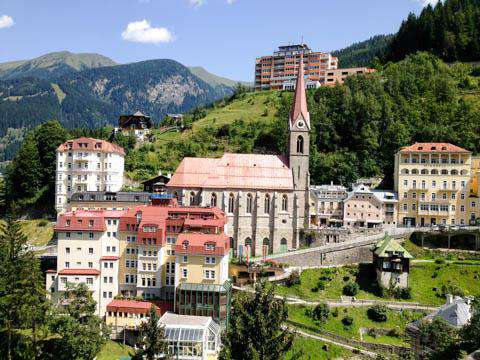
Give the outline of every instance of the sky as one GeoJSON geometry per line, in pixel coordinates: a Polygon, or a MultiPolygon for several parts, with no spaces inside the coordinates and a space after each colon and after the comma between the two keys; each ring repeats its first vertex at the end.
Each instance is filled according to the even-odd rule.
{"type": "Polygon", "coordinates": [[[54,51],[62,51],[100,53],[120,63],[126,63],[151,59],[170,58],[188,66],[202,66],[210,72],[236,80],[253,81],[255,57],[271,54],[279,45],[300,42],[302,38],[313,50],[328,51],[342,48],[375,35],[395,32],[409,12],[419,13],[423,6],[436,0],[211,0],[0,0],[0,62],[29,59],[54,51]]]}

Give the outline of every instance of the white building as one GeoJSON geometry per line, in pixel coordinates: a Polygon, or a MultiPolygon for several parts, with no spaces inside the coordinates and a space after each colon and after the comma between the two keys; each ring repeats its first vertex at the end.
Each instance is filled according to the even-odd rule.
{"type": "Polygon", "coordinates": [[[95,191],[110,191],[115,192],[121,190],[123,183],[124,161],[125,152],[121,147],[103,140],[83,137],[77,139],[69,140],[58,147],[57,152],[56,185],[56,207],[57,213],[61,213],[66,210],[72,194],[76,192],[95,191]]]}

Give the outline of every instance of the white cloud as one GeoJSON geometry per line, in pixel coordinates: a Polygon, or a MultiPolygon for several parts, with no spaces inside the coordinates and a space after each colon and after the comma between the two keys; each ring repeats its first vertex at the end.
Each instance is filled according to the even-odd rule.
{"type": "Polygon", "coordinates": [[[144,20],[132,22],[128,24],[126,29],[122,33],[121,35],[124,40],[128,41],[144,43],[151,43],[155,44],[160,43],[166,43],[174,41],[174,36],[168,29],[161,27],[151,27],[150,22],[144,19],[144,20]]]}
{"type": "Polygon", "coordinates": [[[7,15],[3,15],[1,16],[0,17],[0,29],[3,28],[7,28],[13,26],[14,24],[13,18],[7,15]]]}
{"type": "Polygon", "coordinates": [[[433,5],[431,6],[437,5],[435,4],[439,2],[439,0],[418,0],[424,7],[428,5],[433,5]]]}
{"type": "Polygon", "coordinates": [[[189,4],[193,7],[198,7],[202,6],[205,2],[205,0],[189,0],[189,4]]]}

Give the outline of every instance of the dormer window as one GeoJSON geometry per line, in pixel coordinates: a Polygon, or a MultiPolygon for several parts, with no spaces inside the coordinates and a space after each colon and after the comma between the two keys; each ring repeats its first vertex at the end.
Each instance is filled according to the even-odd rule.
{"type": "Polygon", "coordinates": [[[421,146],[417,148],[419,149],[417,150],[423,150],[423,147],[421,146]]]}
{"type": "Polygon", "coordinates": [[[205,250],[210,251],[214,251],[215,249],[215,244],[213,243],[209,243],[205,244],[205,250]]]}
{"type": "Polygon", "coordinates": [[[93,227],[94,223],[94,220],[89,220],[89,227],[93,227]]]}
{"type": "Polygon", "coordinates": [[[71,221],[70,220],[66,220],[66,226],[69,227],[71,223],[71,221]]]}
{"type": "Polygon", "coordinates": [[[138,211],[136,215],[137,222],[140,222],[142,218],[142,212],[140,211],[138,211]]]}
{"type": "Polygon", "coordinates": [[[143,226],[143,232],[156,232],[157,228],[156,226],[143,226]]]}
{"type": "Polygon", "coordinates": [[[184,241],[182,244],[183,249],[187,249],[189,245],[189,242],[188,241],[184,241]]]}

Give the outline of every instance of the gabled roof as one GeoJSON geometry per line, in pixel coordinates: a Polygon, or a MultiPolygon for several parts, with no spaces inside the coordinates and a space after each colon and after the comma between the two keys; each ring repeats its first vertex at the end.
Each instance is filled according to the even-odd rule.
{"type": "Polygon", "coordinates": [[[175,173],[167,185],[168,187],[189,188],[234,189],[266,189],[293,190],[293,176],[290,169],[286,164],[286,160],[283,156],[254,154],[236,154],[226,153],[220,159],[210,158],[184,158],[178,167],[175,173]]]}
{"type": "Polygon", "coordinates": [[[460,153],[470,153],[470,151],[450,143],[416,143],[410,146],[402,147],[400,151],[402,153],[416,152],[427,153],[443,153],[441,152],[447,153],[451,152],[460,153]]]}
{"type": "Polygon", "coordinates": [[[374,250],[374,254],[379,257],[391,257],[390,253],[399,257],[404,258],[412,259],[414,257],[394,239],[387,235],[376,244],[374,250]]]}
{"type": "Polygon", "coordinates": [[[300,59],[298,74],[297,79],[296,86],[292,108],[290,114],[290,126],[293,126],[300,115],[301,115],[307,126],[310,130],[310,116],[308,110],[306,96],[305,84],[304,75],[303,54],[302,52],[300,59]]]}
{"type": "Polygon", "coordinates": [[[104,152],[108,152],[117,153],[121,155],[125,155],[125,152],[123,148],[115,144],[108,142],[104,140],[85,137],[80,137],[80,138],[69,140],[59,146],[57,149],[58,152],[66,152],[72,150],[76,151],[77,150],[93,151],[104,152]]]}

